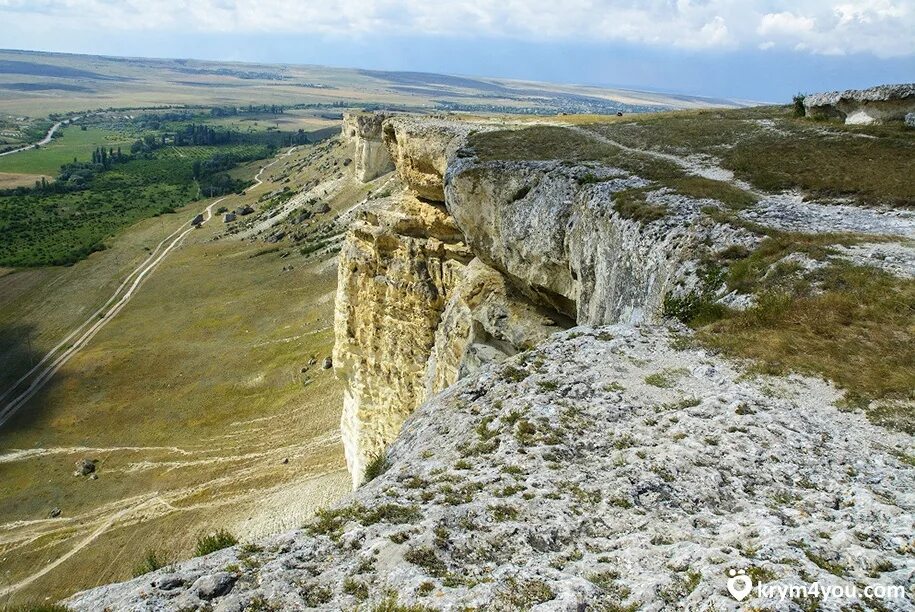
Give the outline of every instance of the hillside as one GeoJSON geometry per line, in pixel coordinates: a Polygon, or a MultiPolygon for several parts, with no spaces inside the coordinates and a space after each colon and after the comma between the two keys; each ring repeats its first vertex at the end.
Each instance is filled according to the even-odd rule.
{"type": "MultiPolygon", "coordinates": [[[[294,532],[270,540],[244,539],[243,545],[70,598],[74,609],[288,608],[451,609],[632,609],[738,609],[726,588],[729,569],[743,569],[755,584],[901,587],[885,599],[793,597],[754,591],[746,602],[756,609],[910,609],[915,569],[912,496],[915,285],[915,194],[907,177],[915,155],[914,133],[900,126],[847,126],[795,118],[787,108],[755,108],[607,118],[579,116],[523,120],[357,114],[346,116],[340,141],[352,155],[344,181],[369,181],[373,191],[338,219],[348,229],[338,257],[333,366],[343,385],[342,440],[355,493],[294,532]]],[[[270,230],[281,244],[293,230],[286,209],[270,230]]]]}
{"type": "Polygon", "coordinates": [[[368,107],[485,112],[554,114],[560,112],[626,113],[716,105],[733,106],[733,101],[627,90],[409,72],[390,72],[289,64],[265,64],[174,59],[131,58],[0,50],[0,112],[30,116],[110,108],[127,109],[220,104],[224,106],[281,105],[289,107],[282,123],[310,129],[329,125],[345,107],[368,107]]]}
{"type": "Polygon", "coordinates": [[[270,160],[247,163],[233,171],[249,182],[264,165],[263,184],[223,200],[205,199],[130,226],[109,241],[109,247],[69,267],[39,267],[6,272],[0,279],[0,364],[5,419],[15,381],[37,363],[42,368],[55,362],[92,324],[105,323],[0,429],[0,478],[5,484],[0,508],[0,606],[49,597],[62,598],[79,589],[131,577],[151,553],[164,562],[190,557],[200,536],[220,528],[248,537],[271,534],[296,526],[318,507],[336,500],[349,488],[339,440],[339,406],[343,390],[323,361],[331,353],[335,268],[332,248],[317,251],[305,236],[320,232],[338,235],[334,219],[364,196],[371,186],[342,181],[327,168],[343,168],[347,152],[337,145],[304,146],[270,160]],[[277,210],[280,197],[308,220],[300,222],[301,244],[276,245],[255,229],[277,210]],[[256,212],[225,224],[221,213],[187,236],[165,257],[162,251],[196,214],[211,205],[213,210],[251,206],[256,212]],[[109,298],[147,262],[155,263],[123,308],[109,298]],[[78,461],[97,460],[93,475],[75,476],[78,461]],[[290,183],[315,190],[288,199],[282,189],[290,183]]]}

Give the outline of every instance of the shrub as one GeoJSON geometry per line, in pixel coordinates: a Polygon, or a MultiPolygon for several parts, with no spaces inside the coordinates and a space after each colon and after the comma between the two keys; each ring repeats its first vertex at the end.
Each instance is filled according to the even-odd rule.
{"type": "Polygon", "coordinates": [[[224,529],[220,529],[212,534],[199,537],[196,544],[195,552],[195,556],[203,556],[235,545],[239,542],[236,537],[228,531],[224,529]]]}
{"type": "Polygon", "coordinates": [[[806,113],[805,112],[804,102],[806,95],[803,93],[798,93],[792,98],[794,117],[804,117],[806,113]]]}
{"type": "Polygon", "coordinates": [[[145,574],[159,569],[163,567],[167,564],[166,560],[155,550],[148,550],[139,564],[134,567],[133,574],[134,577],[138,577],[145,574]]]}
{"type": "Polygon", "coordinates": [[[385,450],[382,450],[370,460],[365,469],[364,476],[364,484],[369,482],[376,478],[388,470],[390,466],[385,450]]]}
{"type": "Polygon", "coordinates": [[[344,581],[342,587],[344,593],[351,595],[361,602],[369,597],[369,590],[366,584],[351,577],[347,577],[344,581]]]}
{"type": "Polygon", "coordinates": [[[554,599],[556,594],[543,580],[519,580],[511,576],[498,591],[497,601],[498,609],[502,608],[523,610],[554,599]]]}
{"type": "Polygon", "coordinates": [[[432,547],[423,547],[419,548],[413,548],[407,551],[404,555],[404,560],[412,564],[425,569],[431,576],[441,577],[447,574],[447,568],[445,564],[437,555],[432,547]]]}
{"type": "Polygon", "coordinates": [[[648,203],[646,199],[646,189],[630,189],[618,192],[614,198],[614,207],[621,217],[632,220],[645,224],[653,222],[663,218],[667,216],[668,210],[662,206],[648,203]]]}
{"type": "Polygon", "coordinates": [[[663,302],[662,313],[664,317],[674,318],[691,327],[697,327],[722,319],[728,312],[728,308],[721,304],[716,303],[712,297],[707,294],[692,291],[682,296],[666,295],[663,302]]]}

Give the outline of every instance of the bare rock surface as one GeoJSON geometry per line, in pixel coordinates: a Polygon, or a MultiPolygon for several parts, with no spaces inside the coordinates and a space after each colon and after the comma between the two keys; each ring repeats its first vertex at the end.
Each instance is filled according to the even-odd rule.
{"type": "Polygon", "coordinates": [[[883,85],[861,90],[837,91],[806,96],[804,100],[806,116],[817,118],[842,118],[846,124],[865,124],[884,123],[888,121],[903,121],[906,115],[915,111],[915,83],[893,85],[883,85]]]}
{"type": "MultiPolygon", "coordinates": [[[[586,129],[570,128],[574,132],[635,154],[660,157],[690,174],[723,181],[759,200],[741,211],[730,211],[717,200],[690,198],[624,170],[600,163],[563,160],[529,161],[481,161],[466,143],[470,133],[495,129],[520,129],[524,126],[397,114],[382,121],[380,130],[397,169],[396,178],[387,179],[385,191],[394,195],[361,204],[341,249],[335,330],[337,341],[335,365],[346,386],[342,425],[344,445],[354,485],[361,482],[366,465],[395,438],[404,419],[425,399],[486,364],[500,361],[571,324],[658,323],[664,316],[665,300],[705,290],[704,263],[731,249],[753,250],[762,238],[739,224],[716,220],[705,212],[711,207],[740,220],[783,231],[901,237],[898,250],[882,255],[857,249],[845,254],[850,261],[905,274],[912,261],[909,244],[915,236],[915,212],[805,201],[798,193],[758,193],[717,166],[716,160],[632,149],[586,129]],[[625,193],[644,193],[644,202],[622,210],[625,193]]],[[[756,303],[755,296],[737,294],[720,287],[714,297],[730,308],[747,309],[756,303]]]]}
{"type": "Polygon", "coordinates": [[[840,232],[862,234],[885,235],[915,238],[915,211],[905,210],[867,208],[843,204],[824,204],[804,200],[799,194],[786,193],[766,196],[754,207],[740,213],[741,217],[766,226],[789,231],[796,231],[806,233],[821,233],[840,232]]]}
{"type": "Polygon", "coordinates": [[[857,265],[879,268],[901,278],[915,278],[915,243],[911,241],[905,243],[899,242],[875,243],[868,243],[848,246],[838,245],[833,247],[839,258],[845,259],[857,265]]]}
{"type": "MultiPolygon", "coordinates": [[[[383,113],[362,113],[350,112],[344,114],[341,132],[344,141],[351,143],[353,147],[355,160],[354,171],[355,177],[362,182],[367,182],[394,170],[394,165],[389,151],[382,138],[382,123],[389,116],[383,113]]],[[[345,160],[343,165],[349,165],[345,160]]]]}
{"type": "MultiPolygon", "coordinates": [[[[258,547],[236,547],[121,583],[77,594],[65,603],[77,610],[251,609],[370,609],[396,591],[399,602],[449,610],[483,606],[496,610],[641,609],[800,610],[810,601],[783,599],[755,590],[740,604],[725,589],[729,569],[744,569],[756,584],[786,587],[816,583],[829,588],[875,585],[901,587],[906,594],[880,600],[884,610],[911,610],[915,584],[915,478],[913,437],[873,426],[860,414],[839,411],[836,391],[826,382],[802,377],[756,378],[744,375],[739,366],[701,350],[683,348],[682,338],[664,328],[617,326],[594,329],[582,327],[558,334],[541,346],[463,380],[424,404],[408,421],[388,455],[389,469],[304,529],[267,540],[258,547]]],[[[860,596],[820,599],[818,610],[837,610],[872,606],[860,596]]]]}

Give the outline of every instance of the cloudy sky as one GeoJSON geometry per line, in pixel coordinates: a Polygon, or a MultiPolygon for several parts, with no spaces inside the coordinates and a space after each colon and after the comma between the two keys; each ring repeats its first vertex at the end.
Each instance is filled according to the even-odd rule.
{"type": "Polygon", "coordinates": [[[0,0],[0,17],[4,24],[0,47],[120,55],[325,64],[380,69],[414,70],[630,87],[761,100],[782,100],[797,91],[869,86],[882,82],[915,81],[915,0],[644,0],[0,0]]]}

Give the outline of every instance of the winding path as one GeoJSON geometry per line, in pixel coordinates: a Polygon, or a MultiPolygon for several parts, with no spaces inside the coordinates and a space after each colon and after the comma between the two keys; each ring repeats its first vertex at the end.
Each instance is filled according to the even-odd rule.
{"type": "Polygon", "coordinates": [[[54,134],[61,126],[70,124],[70,123],[79,119],[80,117],[78,116],[55,123],[48,131],[43,139],[38,142],[16,149],[0,153],[0,157],[1,157],[28,150],[47,144],[52,140],[54,134]]]}
{"type": "MultiPolygon", "coordinates": [[[[160,242],[145,260],[134,270],[127,277],[107,301],[78,327],[72,331],[45,355],[41,360],[0,395],[0,402],[13,394],[31,378],[31,382],[0,409],[0,427],[12,417],[16,411],[32,398],[46,383],[106,325],[125,307],[148,276],[154,271],[167,255],[181,244],[186,235],[196,229],[188,220],[160,242]]],[[[262,176],[264,171],[292,153],[296,147],[291,147],[282,155],[262,167],[254,177],[255,184],[247,188],[246,192],[263,184],[262,176]]],[[[213,217],[213,207],[231,196],[224,196],[209,204],[203,211],[205,223],[213,217]]]]}

